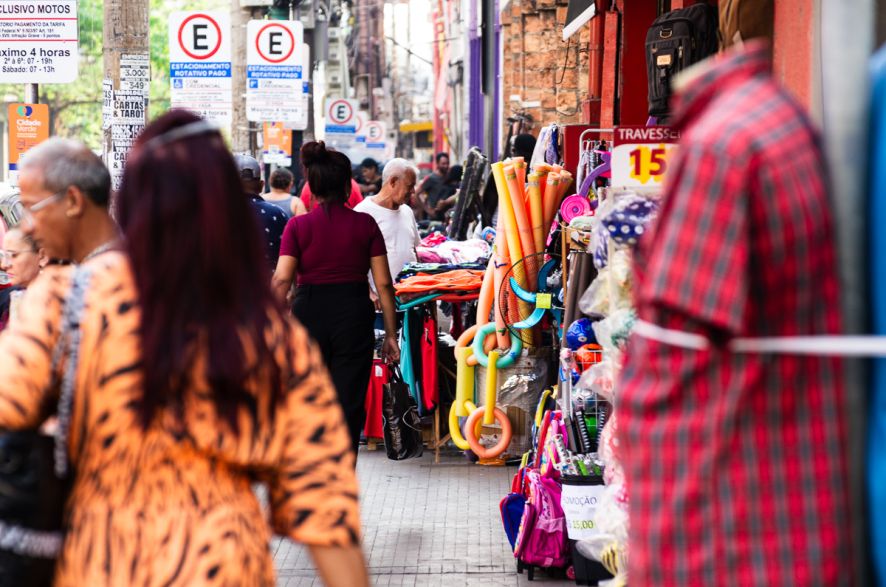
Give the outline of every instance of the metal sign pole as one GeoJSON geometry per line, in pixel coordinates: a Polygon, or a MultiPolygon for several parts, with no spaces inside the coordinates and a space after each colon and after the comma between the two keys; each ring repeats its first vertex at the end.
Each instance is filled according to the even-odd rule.
{"type": "Polygon", "coordinates": [[[34,104],[39,103],[39,84],[30,83],[25,85],[25,95],[24,99],[25,103],[34,104]]]}

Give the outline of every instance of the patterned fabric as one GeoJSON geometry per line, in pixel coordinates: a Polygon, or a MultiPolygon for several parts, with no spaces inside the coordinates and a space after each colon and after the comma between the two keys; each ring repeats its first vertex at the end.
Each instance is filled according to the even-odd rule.
{"type": "MultiPolygon", "coordinates": [[[[143,433],[134,408],[140,396],[139,341],[137,335],[140,313],[135,301],[135,287],[126,259],[118,253],[106,253],[85,264],[93,269],[81,328],[82,342],[68,444],[70,461],[76,474],[66,513],[67,533],[57,572],[56,586],[164,585],[175,586],[230,585],[273,586],[274,572],[268,544],[272,531],[301,542],[318,545],[350,545],[359,543],[357,488],[349,439],[334,391],[318,351],[300,325],[277,323],[268,332],[290,390],[271,423],[266,418],[269,393],[255,386],[255,404],[239,415],[240,434],[234,435],[213,408],[206,380],[195,368],[192,393],[185,400],[183,425],[174,417],[172,408],[162,411],[152,427],[143,433]],[[250,486],[257,480],[268,483],[270,497],[270,527],[250,486]],[[292,353],[288,356],[282,338],[291,337],[292,353]]],[[[19,320],[0,337],[0,428],[20,429],[38,427],[55,401],[57,390],[51,390],[51,350],[58,340],[61,307],[70,284],[70,268],[50,267],[28,289],[19,320]]]]}
{"type": "Polygon", "coordinates": [[[250,199],[260,226],[262,236],[266,245],[266,256],[272,272],[276,267],[280,249],[282,236],[289,217],[276,204],[263,200],[260,196],[252,195],[250,199]]]}
{"type": "Polygon", "coordinates": [[[804,112],[773,80],[765,46],[750,44],[723,57],[717,65],[690,84],[677,101],[675,124],[684,135],[674,162],[657,224],[639,244],[636,301],[640,318],[660,326],[702,334],[716,343],[711,350],[690,351],[633,336],[626,355],[619,410],[620,436],[630,501],[629,575],[631,585],[680,586],[853,585],[847,487],[846,439],[841,362],[830,358],[729,354],[720,344],[731,337],[779,336],[839,333],[841,328],[831,212],[824,181],[825,165],[816,136],[804,112]]]}

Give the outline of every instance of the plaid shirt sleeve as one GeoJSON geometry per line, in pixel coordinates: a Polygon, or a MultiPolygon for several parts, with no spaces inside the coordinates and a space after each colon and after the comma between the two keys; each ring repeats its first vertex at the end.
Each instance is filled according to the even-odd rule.
{"type": "Polygon", "coordinates": [[[676,161],[671,183],[667,188],[660,221],[647,249],[648,264],[638,294],[638,305],[652,314],[640,317],[663,326],[664,314],[675,314],[733,336],[741,331],[745,318],[748,295],[747,289],[749,265],[749,210],[746,168],[736,157],[701,141],[685,141],[676,161]]]}

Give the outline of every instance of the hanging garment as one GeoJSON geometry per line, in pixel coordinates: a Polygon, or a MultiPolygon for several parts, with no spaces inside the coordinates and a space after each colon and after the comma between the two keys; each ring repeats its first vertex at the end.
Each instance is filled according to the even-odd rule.
{"type": "Polygon", "coordinates": [[[530,161],[530,167],[534,170],[539,164],[547,162],[545,159],[546,155],[547,145],[550,138],[551,130],[557,126],[552,124],[541,129],[530,161]]]}
{"type": "MultiPolygon", "coordinates": [[[[882,227],[886,217],[886,49],[881,49],[872,60],[872,91],[870,131],[869,183],[871,196],[868,233],[870,240],[871,305],[872,333],[882,335],[886,334],[886,230],[882,227]]],[[[878,585],[886,585],[886,447],[886,367],[886,358],[872,361],[872,386],[869,400],[868,441],[868,514],[871,544],[870,549],[878,585]]]]}
{"type": "Polygon", "coordinates": [[[437,335],[436,304],[432,311],[426,312],[422,320],[423,328],[421,343],[422,383],[422,398],[425,412],[433,411],[439,402],[438,382],[437,347],[437,335]]]}
{"type": "Polygon", "coordinates": [[[736,355],[721,344],[731,338],[840,333],[841,321],[834,235],[818,139],[805,112],[772,79],[767,47],[758,41],[732,50],[689,84],[676,99],[674,123],[683,137],[668,180],[657,225],[640,242],[636,266],[636,303],[640,319],[663,327],[692,332],[717,342],[712,348],[691,351],[634,335],[628,345],[617,408],[620,442],[630,502],[629,571],[631,584],[665,586],[854,585],[848,494],[842,362],[834,358],[782,355],[736,355]]]}
{"type": "Polygon", "coordinates": [[[374,359],[373,364],[372,371],[367,392],[365,408],[367,415],[363,433],[366,438],[384,438],[382,414],[383,386],[390,380],[390,372],[388,366],[380,359],[374,359]]]}

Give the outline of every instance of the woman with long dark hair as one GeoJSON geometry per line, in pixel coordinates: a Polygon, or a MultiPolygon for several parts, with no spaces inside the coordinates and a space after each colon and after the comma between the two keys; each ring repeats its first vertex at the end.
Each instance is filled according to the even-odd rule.
{"type": "MultiPolygon", "coordinates": [[[[325,367],[303,328],[294,323],[272,294],[258,225],[221,134],[211,124],[185,111],[172,111],[144,130],[129,156],[116,208],[123,237],[119,252],[106,245],[78,258],[77,276],[88,270],[89,280],[79,318],[80,351],[70,362],[77,366],[68,450],[75,474],[67,508],[67,530],[55,580],[58,585],[274,585],[274,569],[268,546],[272,531],[307,544],[326,585],[366,585],[368,581],[359,542],[357,487],[347,430],[325,367]],[[251,486],[258,480],[269,485],[271,529],[251,486]]],[[[28,288],[21,320],[0,337],[0,427],[21,428],[39,425],[51,400],[54,363],[47,358],[58,339],[59,315],[71,283],[69,271],[57,268],[28,288]]],[[[75,209],[73,196],[56,197],[48,178],[59,177],[48,162],[39,202],[30,205],[37,234],[47,234],[45,222],[65,222],[75,209]]]]}
{"type": "Polygon", "coordinates": [[[350,161],[344,154],[327,148],[322,141],[306,143],[301,150],[301,158],[312,192],[318,203],[308,214],[290,219],[283,234],[279,259],[273,282],[279,298],[285,298],[297,277],[297,291],[292,311],[319,344],[324,360],[330,371],[348,426],[353,450],[356,455],[361,430],[365,422],[365,403],[373,356],[375,308],[370,298],[368,276],[371,270],[384,316],[385,337],[382,349],[383,358],[398,362],[400,353],[397,341],[394,293],[383,235],[372,216],[346,208],[352,178],[350,161]]]}

